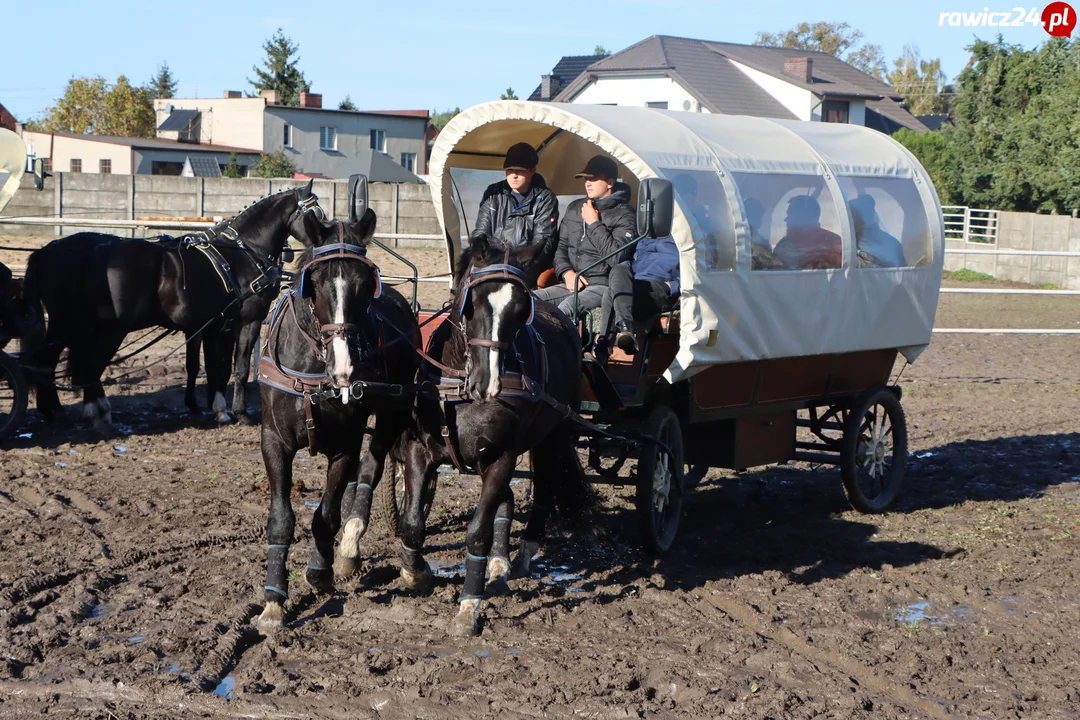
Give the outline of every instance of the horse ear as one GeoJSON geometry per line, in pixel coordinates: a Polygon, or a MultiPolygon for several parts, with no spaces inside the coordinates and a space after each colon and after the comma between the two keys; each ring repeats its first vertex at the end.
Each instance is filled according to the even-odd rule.
{"type": "Polygon", "coordinates": [[[308,183],[304,190],[303,198],[306,198],[312,196],[312,190],[313,186],[314,178],[310,178],[308,183]]]}
{"type": "Polygon", "coordinates": [[[360,246],[366,246],[372,239],[375,233],[377,222],[377,217],[374,211],[369,207],[358,221],[352,224],[351,230],[355,240],[360,246]]]}
{"type": "Polygon", "coordinates": [[[474,263],[486,262],[488,258],[490,250],[490,246],[488,238],[485,233],[480,232],[473,234],[470,238],[470,246],[469,251],[474,263]]]}
{"type": "Polygon", "coordinates": [[[543,269],[541,266],[541,246],[534,244],[519,246],[515,249],[513,257],[516,264],[523,271],[530,286],[535,286],[538,278],[543,269]]]}

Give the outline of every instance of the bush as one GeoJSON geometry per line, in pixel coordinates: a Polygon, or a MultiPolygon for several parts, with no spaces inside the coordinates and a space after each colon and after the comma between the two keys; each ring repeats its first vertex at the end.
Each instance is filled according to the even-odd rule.
{"type": "Polygon", "coordinates": [[[292,178],[296,171],[295,167],[283,151],[279,150],[271,154],[262,154],[261,159],[251,166],[250,176],[260,178],[292,178]]]}

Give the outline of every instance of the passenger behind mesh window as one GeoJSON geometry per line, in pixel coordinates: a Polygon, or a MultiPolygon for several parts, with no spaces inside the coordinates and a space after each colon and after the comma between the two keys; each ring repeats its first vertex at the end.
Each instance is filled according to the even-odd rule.
{"type": "Polygon", "coordinates": [[[783,270],[783,265],[774,253],[767,237],[762,234],[761,229],[765,211],[764,206],[760,200],[751,197],[744,199],[743,205],[750,231],[752,246],[752,270],[783,270]]]}
{"type": "Polygon", "coordinates": [[[840,236],[820,226],[821,207],[816,199],[808,195],[800,195],[792,198],[789,202],[785,221],[787,225],[787,234],[775,245],[774,252],[787,270],[802,269],[821,269],[840,268],[842,259],[842,246],[840,236]]]}
{"type": "Polygon", "coordinates": [[[905,265],[903,248],[899,240],[880,227],[880,219],[877,214],[875,200],[868,194],[862,193],[849,203],[854,226],[858,253],[857,262],[858,267],[900,267],[905,265]]]}

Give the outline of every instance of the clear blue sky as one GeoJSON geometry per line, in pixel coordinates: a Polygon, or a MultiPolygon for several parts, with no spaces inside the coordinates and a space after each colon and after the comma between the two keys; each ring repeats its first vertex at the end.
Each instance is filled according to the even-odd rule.
{"type": "MultiPolygon", "coordinates": [[[[1018,3],[981,0],[914,0],[901,4],[878,2],[716,2],[705,0],[625,0],[587,3],[552,0],[513,3],[411,2],[284,2],[269,0],[260,3],[195,0],[85,3],[14,0],[3,9],[5,72],[0,73],[0,100],[20,121],[38,116],[61,94],[67,81],[74,76],[102,75],[111,82],[123,73],[136,84],[147,81],[160,63],[167,62],[179,82],[178,97],[219,97],[224,89],[251,90],[246,80],[263,57],[262,44],[280,26],[300,47],[300,68],[332,108],[348,93],[360,109],[442,109],[495,99],[509,86],[524,98],[562,55],[591,53],[597,43],[614,52],[655,33],[750,44],[757,31],[781,31],[801,21],[844,21],[864,33],[866,42],[880,44],[890,65],[908,42],[918,45],[924,57],[941,57],[945,73],[952,79],[968,61],[964,48],[976,36],[992,39],[998,28],[938,27],[942,12],[1010,11],[1018,3]]],[[[1034,48],[1048,37],[1040,26],[1000,28],[1006,41],[1034,48]]]]}

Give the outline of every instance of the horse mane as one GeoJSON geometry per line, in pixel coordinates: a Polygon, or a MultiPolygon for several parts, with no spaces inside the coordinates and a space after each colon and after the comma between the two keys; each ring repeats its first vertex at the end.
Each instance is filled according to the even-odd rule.
{"type": "Polygon", "coordinates": [[[301,185],[294,187],[288,187],[271,194],[262,197],[246,206],[237,214],[231,217],[224,219],[216,224],[211,228],[211,232],[216,233],[222,231],[226,227],[233,223],[239,223],[245,219],[247,215],[266,202],[280,197],[288,193],[292,193],[297,195],[297,200],[299,200],[299,191],[303,189],[301,185]]]}

